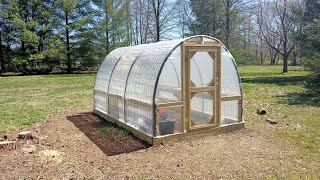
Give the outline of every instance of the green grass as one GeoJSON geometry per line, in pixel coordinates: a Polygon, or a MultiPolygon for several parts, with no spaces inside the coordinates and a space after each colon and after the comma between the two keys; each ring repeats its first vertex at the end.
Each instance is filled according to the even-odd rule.
{"type": "Polygon", "coordinates": [[[281,74],[281,66],[243,66],[239,68],[243,85],[245,105],[245,118],[247,127],[263,133],[267,131],[275,134],[282,138],[278,141],[288,141],[296,145],[301,148],[303,154],[307,154],[303,157],[316,158],[320,163],[320,104],[319,100],[308,93],[304,86],[304,82],[307,78],[308,72],[299,67],[289,67],[289,73],[281,74]],[[270,118],[280,123],[272,128],[266,128],[266,125],[264,121],[266,118],[270,118]],[[257,108],[262,108],[262,107],[266,108],[268,112],[266,116],[260,116],[256,114],[257,108]]]}
{"type": "Polygon", "coordinates": [[[29,76],[7,77],[0,77],[0,132],[4,132],[12,130],[38,122],[46,117],[51,113],[53,113],[63,109],[87,107],[87,106],[92,104],[92,95],[95,75],[50,75],[48,76],[29,76]]]}
{"type": "MultiPolygon", "coordinates": [[[[289,73],[282,74],[282,66],[240,66],[239,68],[243,84],[245,104],[244,103],[245,111],[244,115],[246,122],[246,127],[264,133],[272,133],[279,137],[279,142],[283,141],[287,141],[301,148],[301,152],[305,157],[314,158],[320,162],[320,105],[319,100],[309,95],[303,84],[309,73],[300,67],[289,67],[289,73]],[[266,108],[268,112],[266,116],[257,116],[256,109],[262,107],[266,108]],[[265,118],[270,118],[278,122],[278,125],[271,126],[266,126],[265,118]]],[[[0,132],[5,132],[26,126],[42,120],[50,114],[60,110],[87,107],[92,107],[93,101],[93,86],[95,75],[51,75],[47,76],[6,77],[0,77],[0,132]]],[[[119,138],[126,134],[119,133],[119,138]]],[[[100,133],[106,133],[105,128],[100,133]]]]}
{"type": "Polygon", "coordinates": [[[304,71],[303,67],[299,66],[289,66],[288,68],[289,72],[287,73],[282,73],[282,66],[239,66],[240,73],[241,77],[254,77],[273,76],[305,76],[309,74],[309,72],[308,71],[304,71]]]}
{"type": "Polygon", "coordinates": [[[124,129],[120,128],[118,128],[114,125],[109,123],[107,123],[102,126],[103,127],[99,127],[99,133],[104,136],[105,136],[109,139],[114,141],[119,140],[125,140],[130,137],[129,136],[130,133],[124,129]]]}

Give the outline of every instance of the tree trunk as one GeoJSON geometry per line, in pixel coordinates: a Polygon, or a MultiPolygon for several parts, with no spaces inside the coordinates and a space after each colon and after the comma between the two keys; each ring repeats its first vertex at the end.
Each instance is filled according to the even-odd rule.
{"type": "Polygon", "coordinates": [[[115,40],[116,42],[115,31],[116,31],[115,24],[116,19],[114,9],[113,1],[111,1],[111,6],[110,4],[111,8],[111,15],[112,13],[111,19],[112,17],[111,23],[112,21],[111,26],[111,36],[112,44],[111,49],[114,49],[115,47],[115,40]]]}
{"type": "Polygon", "coordinates": [[[126,14],[127,12],[126,17],[126,22],[127,20],[126,25],[126,29],[127,33],[126,31],[127,39],[127,46],[130,46],[131,44],[132,39],[131,35],[132,37],[130,26],[131,28],[131,21],[130,16],[131,12],[130,11],[129,4],[126,4],[126,12],[127,10],[126,14]]]}
{"type": "Polygon", "coordinates": [[[259,39],[261,39],[260,42],[260,65],[263,65],[263,45],[262,38],[259,39]]]}
{"type": "Polygon", "coordinates": [[[138,30],[139,32],[138,28],[139,30],[138,25],[138,9],[137,11],[138,7],[136,10],[136,12],[135,17],[136,15],[135,20],[135,36],[134,34],[135,40],[135,45],[139,44],[139,35],[138,30]]]}
{"type": "MultiPolygon", "coordinates": [[[[142,23],[142,4],[141,0],[139,0],[139,30],[140,40],[140,44],[143,44],[143,38],[142,23]]],[[[138,28],[137,31],[138,33],[138,28]]]]}
{"type": "Polygon", "coordinates": [[[150,12],[150,6],[151,6],[149,1],[146,3],[148,3],[147,8],[147,10],[146,23],[144,35],[144,39],[143,42],[146,43],[147,41],[148,36],[149,26],[150,12]]]}
{"type": "Polygon", "coordinates": [[[274,65],[274,62],[272,50],[270,47],[269,49],[270,63],[270,65],[274,65]]]}
{"type": "Polygon", "coordinates": [[[160,0],[157,0],[157,4],[156,15],[156,42],[160,41],[160,0]]]}
{"type": "Polygon", "coordinates": [[[293,51],[295,52],[292,52],[292,60],[291,64],[292,66],[296,66],[297,64],[297,54],[298,56],[297,52],[293,51]]]}
{"type": "Polygon", "coordinates": [[[283,73],[287,73],[288,71],[288,62],[289,54],[285,53],[283,57],[283,73]]]}
{"type": "MultiPolygon", "coordinates": [[[[256,43],[255,52],[255,56],[258,60],[259,49],[258,51],[258,45],[256,43]]],[[[260,62],[254,62],[258,64],[260,62]]]]}
{"type": "Polygon", "coordinates": [[[226,11],[225,14],[226,18],[225,23],[225,28],[226,32],[225,37],[225,45],[227,49],[229,49],[229,45],[230,31],[230,12],[231,4],[230,0],[228,0],[226,1],[225,10],[226,11]]]}
{"type": "Polygon", "coordinates": [[[109,21],[108,12],[109,14],[108,9],[108,4],[106,4],[105,7],[105,15],[106,13],[105,17],[106,25],[105,29],[106,33],[105,31],[106,35],[106,49],[108,55],[110,51],[109,33],[109,21]]]}
{"type": "MultiPolygon", "coordinates": [[[[274,52],[273,54],[272,52],[271,60],[271,65],[275,65],[276,63],[276,59],[278,55],[278,52],[274,52]]],[[[270,50],[272,51],[272,49],[270,50]]]]}
{"type": "Polygon", "coordinates": [[[2,42],[2,33],[0,30],[0,73],[6,72],[5,71],[5,69],[4,56],[2,42]]]}
{"type": "Polygon", "coordinates": [[[71,73],[71,65],[70,50],[70,41],[69,33],[69,29],[68,25],[69,25],[68,19],[69,21],[68,16],[68,12],[66,12],[65,15],[66,32],[66,36],[67,50],[67,73],[71,73]]]}
{"type": "Polygon", "coordinates": [[[0,144],[0,149],[16,149],[17,148],[16,141],[1,141],[0,144]]]}

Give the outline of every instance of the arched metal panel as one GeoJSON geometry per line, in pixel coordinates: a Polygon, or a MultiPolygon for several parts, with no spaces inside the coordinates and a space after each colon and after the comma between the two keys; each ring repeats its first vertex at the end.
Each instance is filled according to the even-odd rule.
{"type": "Polygon", "coordinates": [[[112,52],[108,54],[101,64],[99,69],[97,73],[94,88],[94,107],[105,112],[106,113],[108,113],[108,92],[110,81],[110,79],[114,70],[114,69],[122,55],[126,53],[132,47],[123,47],[125,48],[121,48],[113,50],[112,52]]]}

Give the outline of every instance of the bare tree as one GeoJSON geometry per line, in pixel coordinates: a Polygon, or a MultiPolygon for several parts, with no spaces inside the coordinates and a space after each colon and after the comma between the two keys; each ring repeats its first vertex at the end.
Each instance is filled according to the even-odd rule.
{"type": "Polygon", "coordinates": [[[147,42],[148,38],[148,34],[150,26],[150,21],[151,7],[150,0],[134,0],[132,3],[132,16],[131,14],[133,24],[132,25],[132,31],[134,39],[134,44],[142,44],[147,42]]]}
{"type": "Polygon", "coordinates": [[[296,23],[293,18],[291,18],[292,14],[290,10],[290,7],[297,4],[297,1],[278,0],[274,0],[271,2],[265,2],[265,10],[262,9],[262,3],[263,2],[259,1],[260,7],[258,15],[258,23],[265,41],[268,45],[271,48],[281,55],[283,56],[283,73],[288,72],[288,61],[289,57],[293,50],[295,46],[294,39],[291,35],[296,29],[296,23]]]}
{"type": "Polygon", "coordinates": [[[161,0],[150,0],[151,2],[151,9],[152,15],[151,13],[150,32],[149,30],[150,35],[154,42],[155,41],[160,41],[162,35],[163,36],[164,35],[169,32],[173,33],[174,30],[178,24],[179,20],[179,14],[178,5],[179,1],[161,0]]]}
{"type": "Polygon", "coordinates": [[[180,15],[178,16],[179,20],[178,24],[180,27],[180,32],[179,30],[180,37],[184,37],[188,34],[192,34],[194,33],[189,33],[194,31],[194,29],[192,25],[192,11],[190,7],[189,0],[177,0],[177,13],[180,15]]]}
{"type": "Polygon", "coordinates": [[[233,32],[234,28],[234,24],[238,24],[240,21],[244,21],[245,19],[245,17],[241,17],[241,14],[243,14],[248,11],[249,11],[248,7],[251,7],[247,5],[252,1],[248,0],[223,0],[224,10],[223,16],[224,38],[224,43],[227,48],[229,48],[230,44],[230,38],[233,32]]]}

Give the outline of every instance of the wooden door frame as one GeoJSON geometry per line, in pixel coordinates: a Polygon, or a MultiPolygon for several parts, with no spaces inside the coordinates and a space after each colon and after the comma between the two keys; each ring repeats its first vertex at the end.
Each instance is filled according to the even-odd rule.
{"type": "MultiPolygon", "coordinates": [[[[182,81],[181,79],[182,95],[182,100],[184,104],[183,107],[183,128],[184,132],[188,132],[206,129],[208,128],[212,128],[220,126],[221,118],[221,70],[222,44],[215,42],[201,43],[197,43],[191,42],[193,43],[183,42],[181,48],[182,46],[181,57],[181,66],[182,70],[181,73],[182,81]],[[195,53],[198,51],[206,51],[211,57],[214,61],[214,70],[213,68],[214,73],[213,77],[214,90],[213,99],[214,103],[213,106],[214,110],[214,114],[213,123],[196,127],[192,127],[191,122],[191,97],[190,72],[190,62],[188,62],[192,57],[190,58],[191,52],[195,53]]],[[[202,87],[202,91],[201,88],[196,88],[191,92],[202,92],[206,90],[209,86],[205,87],[202,87]]]]}

